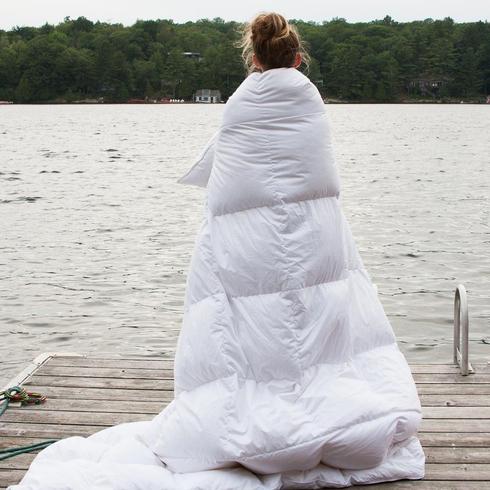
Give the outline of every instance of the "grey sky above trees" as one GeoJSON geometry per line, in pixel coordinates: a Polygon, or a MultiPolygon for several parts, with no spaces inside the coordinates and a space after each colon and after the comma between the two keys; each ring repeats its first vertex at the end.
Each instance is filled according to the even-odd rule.
{"type": "Polygon", "coordinates": [[[441,19],[448,16],[457,22],[466,22],[490,20],[490,0],[466,0],[461,2],[453,0],[280,0],[271,1],[249,0],[245,2],[226,0],[187,1],[183,0],[26,0],[2,1],[0,16],[0,29],[9,29],[15,26],[39,26],[45,23],[58,23],[68,16],[72,18],[84,16],[94,21],[119,22],[128,25],[132,24],[138,19],[172,19],[177,22],[193,21],[202,18],[220,17],[224,19],[241,21],[248,20],[258,12],[272,10],[280,12],[288,18],[319,21],[330,20],[334,17],[343,17],[349,22],[359,22],[380,19],[389,14],[395,21],[404,22],[428,18],[441,19]]]}

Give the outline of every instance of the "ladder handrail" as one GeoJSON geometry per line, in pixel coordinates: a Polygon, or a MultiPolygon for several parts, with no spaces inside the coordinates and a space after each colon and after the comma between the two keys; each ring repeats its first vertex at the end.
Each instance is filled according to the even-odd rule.
{"type": "Polygon", "coordinates": [[[474,372],[469,360],[469,323],[468,306],[466,290],[463,284],[459,284],[456,288],[454,298],[454,315],[453,362],[460,367],[461,374],[465,376],[474,372]]]}

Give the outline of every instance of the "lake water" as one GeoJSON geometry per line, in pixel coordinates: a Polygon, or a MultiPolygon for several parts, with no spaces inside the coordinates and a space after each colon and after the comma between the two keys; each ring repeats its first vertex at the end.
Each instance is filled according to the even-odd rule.
{"type": "MultiPolygon", "coordinates": [[[[41,352],[113,353],[172,356],[181,323],[186,273],[203,210],[204,191],[175,183],[219,124],[223,106],[172,105],[138,106],[0,106],[0,379],[4,381],[41,352]]],[[[459,282],[467,285],[470,310],[471,360],[490,360],[490,105],[327,105],[342,183],[342,202],[361,254],[407,359],[451,362],[453,290],[459,282]]]]}

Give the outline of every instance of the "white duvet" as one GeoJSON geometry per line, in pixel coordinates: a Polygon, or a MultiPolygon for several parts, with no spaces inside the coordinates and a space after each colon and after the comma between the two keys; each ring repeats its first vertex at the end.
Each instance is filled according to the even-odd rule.
{"type": "Polygon", "coordinates": [[[207,187],[206,216],[198,236],[187,282],[184,319],[175,358],[175,399],[152,421],[118,425],[87,438],[73,437],[57,443],[39,453],[17,490],[111,490],[243,490],[339,487],[407,478],[423,478],[425,457],[417,436],[422,411],[412,376],[355,245],[338,199],[340,189],[324,104],[315,86],[295,68],[279,68],[249,75],[226,104],[221,127],[181,182],[207,187]]]}

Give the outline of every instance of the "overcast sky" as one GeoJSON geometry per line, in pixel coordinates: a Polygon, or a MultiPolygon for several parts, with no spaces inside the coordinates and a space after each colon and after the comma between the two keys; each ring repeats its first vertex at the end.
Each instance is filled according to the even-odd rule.
{"type": "Polygon", "coordinates": [[[289,18],[318,21],[329,20],[333,17],[343,17],[350,22],[382,19],[386,14],[398,21],[422,20],[426,18],[441,19],[448,16],[459,22],[490,20],[490,0],[306,0],[259,1],[255,0],[200,0],[196,1],[172,0],[0,0],[0,28],[7,29],[17,25],[39,26],[46,22],[57,23],[67,16],[74,18],[84,16],[90,19],[108,22],[120,22],[128,25],[133,23],[138,19],[154,19],[161,18],[172,19],[176,22],[206,18],[222,17],[226,20],[248,20],[260,11],[276,10],[289,18]]]}

